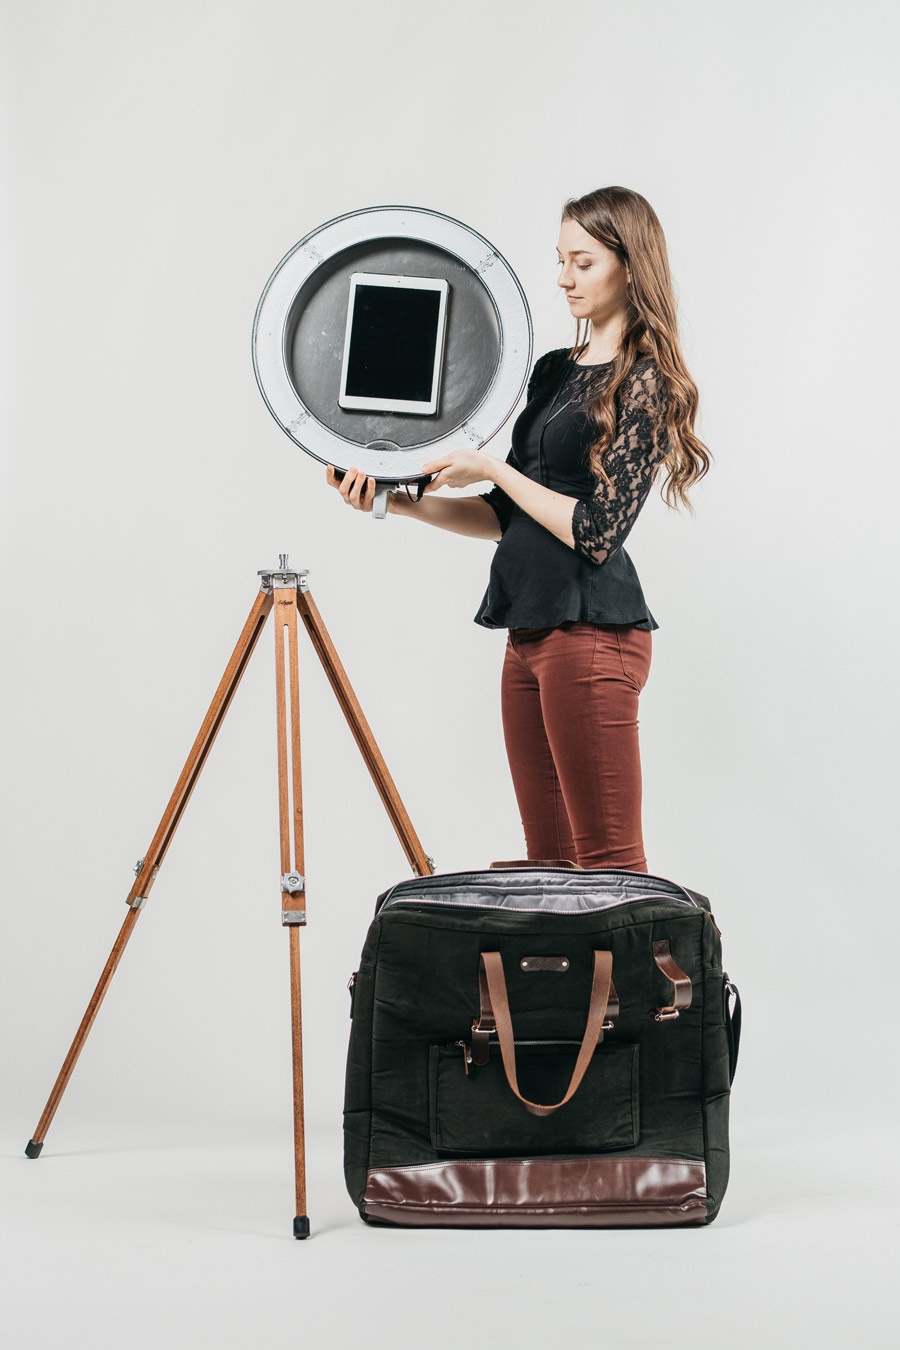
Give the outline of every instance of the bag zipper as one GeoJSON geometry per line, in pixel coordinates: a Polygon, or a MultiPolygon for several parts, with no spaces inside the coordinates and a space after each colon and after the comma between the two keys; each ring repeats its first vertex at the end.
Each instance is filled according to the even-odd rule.
{"type": "Polygon", "coordinates": [[[648,895],[630,897],[605,906],[600,910],[587,910],[553,911],[545,907],[531,908],[517,907],[513,909],[506,905],[475,904],[470,902],[446,899],[430,899],[424,896],[400,897],[394,900],[394,905],[404,903],[469,909],[477,911],[495,911],[519,914],[547,914],[556,917],[576,917],[582,915],[593,915],[625,905],[651,901],[659,901],[679,903],[700,909],[692,900],[670,895],[652,893],[648,895]]]}
{"type": "MultiPolygon", "coordinates": [[[[430,881],[443,885],[469,879],[474,875],[472,871],[418,877],[397,883],[386,893],[377,908],[377,912],[400,892],[430,881]]],[[[576,869],[547,867],[491,869],[488,875],[499,877],[513,875],[517,876],[538,874],[563,875],[569,878],[582,876],[576,869]]],[[[672,899],[699,909],[703,908],[690,897],[685,889],[670,879],[644,873],[648,882],[659,881],[680,891],[680,896],[664,895],[638,898],[651,898],[672,899]]],[[[625,869],[606,868],[597,870],[608,876],[623,876],[634,877],[635,873],[625,869]]],[[[420,897],[422,903],[466,904],[466,902],[440,901],[430,901],[424,897],[420,897]]],[[[508,906],[475,905],[470,907],[481,909],[491,908],[508,910],[508,906]]],[[[522,910],[514,912],[549,912],[543,909],[538,911],[522,910]]],[[[616,904],[629,903],[631,899],[617,902],[616,904]]],[[[399,896],[404,903],[409,903],[404,897],[399,896]]]]}
{"type": "MultiPolygon", "coordinates": [[[[514,1039],[514,1047],[545,1045],[558,1045],[579,1046],[583,1043],[577,1039],[563,1038],[544,1038],[542,1039],[514,1039]]],[[[465,1072],[468,1076],[470,1066],[473,1062],[471,1050],[471,1043],[462,1038],[445,1043],[445,1048],[454,1049],[458,1048],[462,1050],[465,1072]]],[[[499,1039],[490,1041],[490,1046],[499,1046],[499,1039]]],[[[498,1033],[493,1032],[489,1035],[493,1037],[498,1033]]]]}
{"type": "MultiPolygon", "coordinates": [[[[555,1045],[571,1045],[580,1046],[582,1041],[571,1038],[555,1038],[521,1039],[515,1038],[514,1046],[555,1045]]],[[[468,1045],[465,1040],[460,1039],[445,1043],[448,1049],[468,1045]]],[[[491,1045],[499,1046],[499,1040],[491,1040],[491,1045]]],[[[488,1034],[492,1037],[497,1036],[495,1031],[488,1034]]]]}

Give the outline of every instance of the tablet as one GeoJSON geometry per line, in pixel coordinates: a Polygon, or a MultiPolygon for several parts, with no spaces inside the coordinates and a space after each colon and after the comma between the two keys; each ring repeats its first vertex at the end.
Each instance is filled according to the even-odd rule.
{"type": "Polygon", "coordinates": [[[360,272],[351,274],[338,406],[346,409],[403,412],[422,415],[436,414],[440,389],[449,286],[446,279],[360,272]]]}

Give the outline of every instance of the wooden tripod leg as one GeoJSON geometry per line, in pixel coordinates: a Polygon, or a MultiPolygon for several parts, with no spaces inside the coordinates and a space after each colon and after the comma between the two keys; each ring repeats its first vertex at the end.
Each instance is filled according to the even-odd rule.
{"type": "Polygon", "coordinates": [[[303,1084],[301,989],[299,926],[291,925],[289,929],[292,1054],[293,1107],[295,1171],[295,1215],[293,1223],[294,1238],[305,1239],[311,1234],[307,1209],[305,1159],[305,1130],[303,1084]]]}
{"type": "Polygon", "coordinates": [[[282,923],[289,933],[295,1180],[295,1213],[293,1229],[295,1239],[306,1239],[310,1231],[307,1213],[302,1048],[302,1021],[299,929],[306,921],[300,727],[299,722],[299,672],[296,588],[299,575],[286,573],[278,577],[283,583],[292,579],[295,584],[280,586],[273,579],[274,601],[280,832],[282,909],[282,923]]]}
{"type": "Polygon", "coordinates": [[[313,599],[306,588],[298,588],[296,598],[297,606],[318,655],[387,812],[414,872],[420,875],[430,875],[434,870],[432,860],[427,856],[417,835],[343,667],[313,599]]]}
{"type": "Polygon", "coordinates": [[[159,869],[195,785],[272,606],[272,595],[261,591],[254,603],[146,856],[136,868],[136,880],[127,897],[129,910],[49,1098],[36,1130],[25,1151],[29,1158],[39,1157],[45,1137],[80,1054],[159,869]]]}

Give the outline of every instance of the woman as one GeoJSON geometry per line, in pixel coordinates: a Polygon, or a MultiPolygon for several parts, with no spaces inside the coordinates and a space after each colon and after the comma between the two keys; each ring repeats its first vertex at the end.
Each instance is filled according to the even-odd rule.
{"type": "MultiPolygon", "coordinates": [[[[707,473],[711,456],[692,431],[699,397],[680,353],[674,300],[663,231],[649,203],[634,191],[614,186],[595,191],[564,205],[558,242],[559,285],[577,322],[575,346],[546,353],[533,367],[526,406],[514,424],[511,451],[505,463],[481,451],[461,450],[433,459],[421,471],[435,474],[424,494],[489,481],[492,491],[455,499],[394,493],[387,509],[463,535],[497,541],[489,583],[475,621],[488,628],[509,629],[500,687],[504,738],[530,860],[568,859],[582,866],[648,871],[642,837],[638,699],[649,675],[653,630],[659,627],[647,606],[633,563],[622,547],[663,464],[667,466],[666,504],[689,503],[685,489],[707,473]]],[[[376,482],[352,468],[338,484],[332,465],[326,478],[356,510],[371,511],[376,482]]]]}

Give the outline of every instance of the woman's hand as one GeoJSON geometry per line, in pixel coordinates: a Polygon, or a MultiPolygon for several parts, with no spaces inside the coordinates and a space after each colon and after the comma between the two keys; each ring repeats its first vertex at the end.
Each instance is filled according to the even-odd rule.
{"type": "Polygon", "coordinates": [[[326,471],[326,478],[329,485],[336,488],[342,495],[346,503],[358,510],[372,513],[376,486],[374,477],[367,477],[362,471],[352,468],[345,472],[342,480],[338,481],[334,466],[328,465],[326,471]]]}
{"type": "Polygon", "coordinates": [[[482,481],[490,481],[492,458],[480,451],[470,450],[461,450],[444,455],[421,466],[420,474],[435,473],[437,476],[423,488],[425,493],[434,492],[445,486],[457,489],[463,488],[482,481]]]}

